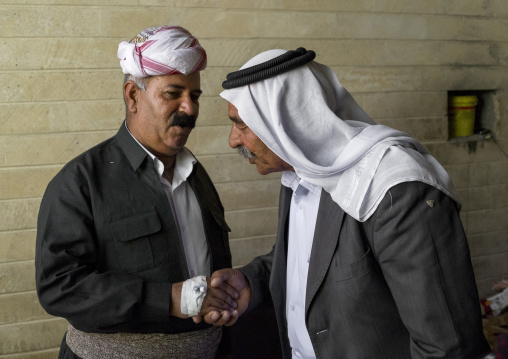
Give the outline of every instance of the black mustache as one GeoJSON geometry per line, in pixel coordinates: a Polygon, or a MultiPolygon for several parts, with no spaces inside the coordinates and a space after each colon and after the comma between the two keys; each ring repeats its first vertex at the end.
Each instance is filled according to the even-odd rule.
{"type": "Polygon", "coordinates": [[[170,127],[175,126],[194,128],[195,126],[196,120],[196,116],[190,115],[186,113],[182,112],[178,113],[175,113],[172,120],[170,127]]]}

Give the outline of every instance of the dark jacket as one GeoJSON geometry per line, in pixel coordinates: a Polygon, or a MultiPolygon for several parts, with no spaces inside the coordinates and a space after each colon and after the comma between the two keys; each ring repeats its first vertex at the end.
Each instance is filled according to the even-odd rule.
{"type": "MultiPolygon", "coordinates": [[[[420,182],[407,182],[391,188],[373,215],[362,223],[345,214],[326,191],[322,192],[311,255],[306,292],[305,322],[317,359],[355,359],[478,358],[490,350],[483,334],[478,295],[467,242],[455,202],[439,190],[420,182]]],[[[253,288],[252,307],[272,298],[275,308],[284,358],[292,358],[287,332],[286,311],[287,222],[292,190],[282,186],[280,198],[278,234],[274,250],[267,255],[259,257],[241,270],[247,275],[253,288]]]]}
{"type": "MultiPolygon", "coordinates": [[[[41,204],[38,220],[36,251],[36,284],[40,303],[49,314],[66,318],[75,328],[88,332],[126,332],[171,333],[187,332],[203,328],[206,324],[196,324],[190,319],[181,319],[168,316],[172,284],[188,279],[188,271],[183,248],[168,200],[149,156],[135,141],[123,124],[115,136],[87,151],[67,164],[49,184],[41,204]]],[[[201,209],[207,241],[212,255],[212,271],[231,266],[231,255],[228,240],[229,229],[224,218],[224,210],[214,187],[204,168],[197,162],[188,180],[196,194],[201,209]]]]}

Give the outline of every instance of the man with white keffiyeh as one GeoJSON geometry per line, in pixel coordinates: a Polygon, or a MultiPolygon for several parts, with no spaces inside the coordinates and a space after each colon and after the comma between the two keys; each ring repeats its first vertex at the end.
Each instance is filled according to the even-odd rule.
{"type": "Polygon", "coordinates": [[[210,323],[232,325],[241,314],[267,301],[274,302],[284,358],[374,358],[396,359],[419,358],[478,358],[490,350],[483,334],[477,291],[466,239],[459,215],[460,206],[457,194],[447,173],[420,143],[406,134],[374,123],[343,87],[331,69],[314,61],[315,52],[300,48],[294,51],[271,50],[254,57],[238,71],[228,75],[221,95],[228,103],[228,113],[232,123],[229,144],[256,165],[259,173],[282,172],[277,240],[272,251],[238,270],[222,269],[212,275],[212,286],[228,283],[239,292],[238,309],[230,318],[207,315],[203,318],[210,323]]]}
{"type": "Polygon", "coordinates": [[[236,291],[226,284],[218,288],[208,286],[212,271],[232,266],[228,238],[229,229],[224,218],[224,210],[213,184],[202,166],[185,146],[188,137],[195,124],[199,111],[200,73],[206,66],[206,53],[199,41],[186,30],[177,26],[158,26],[144,30],[130,41],[120,42],[118,55],[125,77],[123,91],[126,108],[126,119],[115,136],[92,148],[68,163],[49,184],[41,204],[38,221],[36,252],[36,282],[40,303],[50,314],[62,317],[69,321],[68,331],[62,342],[59,358],[105,359],[116,358],[146,359],[165,358],[218,358],[222,329],[200,321],[202,316],[212,311],[234,313],[236,291]]]}

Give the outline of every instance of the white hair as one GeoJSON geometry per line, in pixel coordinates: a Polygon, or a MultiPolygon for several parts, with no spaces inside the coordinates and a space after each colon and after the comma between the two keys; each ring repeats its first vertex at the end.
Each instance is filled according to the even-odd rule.
{"type": "Polygon", "coordinates": [[[124,78],[124,84],[128,81],[133,81],[139,89],[145,91],[146,87],[146,78],[135,77],[135,76],[128,74],[126,74],[124,78]]]}
{"type": "MultiPolygon", "coordinates": [[[[137,88],[138,88],[143,91],[147,90],[146,89],[146,81],[148,77],[143,78],[132,76],[134,75],[126,74],[124,77],[124,86],[127,81],[133,81],[137,88]]],[[[124,101],[125,105],[126,115],[128,114],[128,110],[127,103],[124,96],[124,101]]]]}

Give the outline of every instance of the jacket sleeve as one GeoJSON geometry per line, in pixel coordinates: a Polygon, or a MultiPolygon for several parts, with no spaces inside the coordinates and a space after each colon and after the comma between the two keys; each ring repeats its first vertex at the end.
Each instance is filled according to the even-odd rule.
{"type": "Polygon", "coordinates": [[[412,358],[476,358],[488,352],[489,348],[483,334],[478,295],[467,242],[460,219],[456,203],[449,197],[435,188],[420,182],[408,182],[391,188],[370,220],[373,232],[369,239],[387,283],[391,291],[404,324],[410,332],[412,358]]]}
{"type": "Polygon", "coordinates": [[[140,323],[168,321],[171,290],[171,283],[150,283],[133,274],[115,271],[99,270],[96,265],[103,254],[98,250],[98,240],[94,225],[94,213],[92,213],[92,201],[86,179],[76,171],[67,170],[65,174],[60,173],[50,183],[42,200],[38,220],[36,247],[36,285],[40,303],[48,313],[65,318],[78,329],[90,332],[133,331],[140,323]]]}
{"type": "Polygon", "coordinates": [[[238,270],[242,271],[249,281],[252,289],[252,295],[248,310],[250,311],[271,302],[271,295],[269,289],[269,283],[273,260],[274,250],[269,253],[255,258],[248,264],[238,270]]]}

